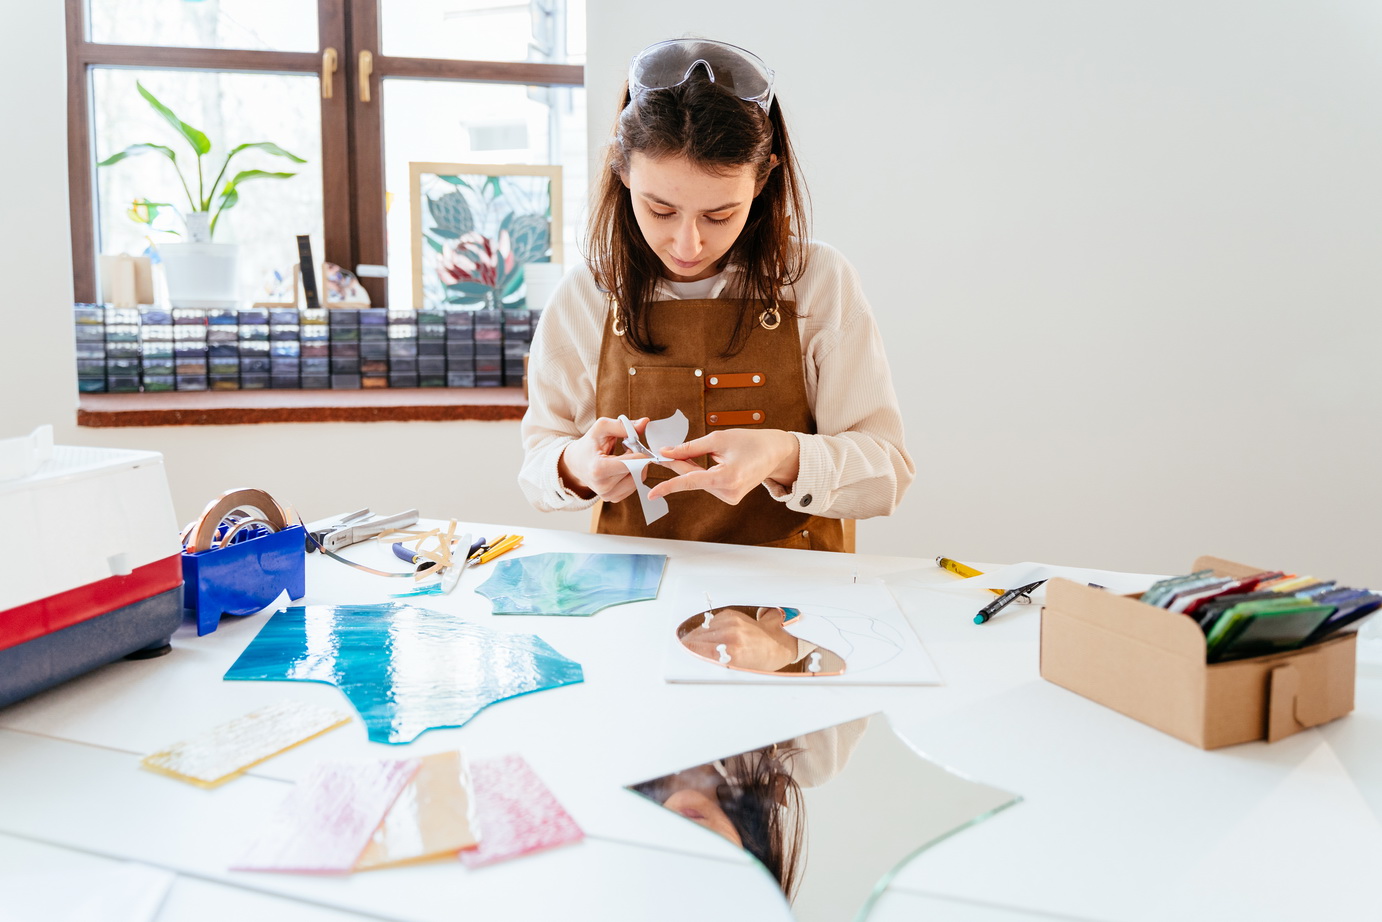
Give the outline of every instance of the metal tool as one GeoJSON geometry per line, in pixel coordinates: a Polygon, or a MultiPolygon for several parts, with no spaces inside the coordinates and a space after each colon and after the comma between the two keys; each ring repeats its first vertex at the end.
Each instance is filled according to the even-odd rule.
{"type": "Polygon", "coordinates": [[[377,536],[387,530],[405,527],[416,523],[419,518],[419,511],[414,509],[387,516],[370,519],[371,511],[367,508],[343,516],[333,523],[311,530],[310,534],[314,541],[327,551],[335,551],[377,536]]]}

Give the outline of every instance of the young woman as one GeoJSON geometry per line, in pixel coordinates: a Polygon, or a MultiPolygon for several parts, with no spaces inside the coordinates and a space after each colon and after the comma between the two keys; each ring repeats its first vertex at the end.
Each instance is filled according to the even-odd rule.
{"type": "Polygon", "coordinates": [[[853,268],[833,249],[805,235],[805,196],[770,71],[755,55],[729,44],[703,40],[675,40],[651,45],[635,57],[590,221],[587,262],[566,276],[544,313],[531,350],[521,486],[539,510],[584,509],[602,499],[599,532],[831,550],[844,550],[841,521],[891,513],[914,476],[880,335],[853,268]],[[651,498],[668,497],[670,513],[647,525],[628,469],[618,458],[626,432],[619,415],[635,420],[639,430],[680,410],[689,418],[688,440],[678,446],[648,446],[674,461],[645,468],[651,498]]]}

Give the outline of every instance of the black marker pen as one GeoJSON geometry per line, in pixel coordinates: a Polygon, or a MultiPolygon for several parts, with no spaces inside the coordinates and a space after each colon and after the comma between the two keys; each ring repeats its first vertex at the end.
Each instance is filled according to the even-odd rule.
{"type": "Polygon", "coordinates": [[[1008,590],[983,608],[974,617],[974,623],[983,624],[1008,605],[1020,598],[1029,596],[1031,592],[1043,584],[1046,580],[1039,580],[1024,586],[1008,590]]]}

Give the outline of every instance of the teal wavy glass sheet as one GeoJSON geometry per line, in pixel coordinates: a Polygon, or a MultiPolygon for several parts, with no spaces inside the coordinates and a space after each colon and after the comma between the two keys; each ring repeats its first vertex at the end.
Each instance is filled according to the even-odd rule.
{"type": "Polygon", "coordinates": [[[665,555],[625,554],[543,553],[498,561],[494,572],[475,592],[490,599],[493,614],[563,615],[586,616],[615,605],[656,598],[666,559],[665,555]]]}
{"type": "Polygon", "coordinates": [[[536,635],[495,631],[449,614],[400,603],[294,606],[274,614],[223,677],[228,680],[316,681],[338,686],[361,716],[372,742],[407,744],[427,729],[462,726],[489,704],[528,693],[584,681],[580,664],[561,655],[536,635]]]}

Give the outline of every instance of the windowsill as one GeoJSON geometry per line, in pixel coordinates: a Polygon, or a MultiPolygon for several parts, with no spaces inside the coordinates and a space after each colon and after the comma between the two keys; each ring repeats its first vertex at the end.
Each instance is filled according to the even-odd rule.
{"type": "Polygon", "coordinates": [[[79,426],[97,428],[193,425],[229,425],[262,423],[424,421],[476,420],[483,421],[520,420],[528,406],[521,388],[395,388],[363,390],[273,390],[91,394],[80,394],[77,422],[79,426]]]}

